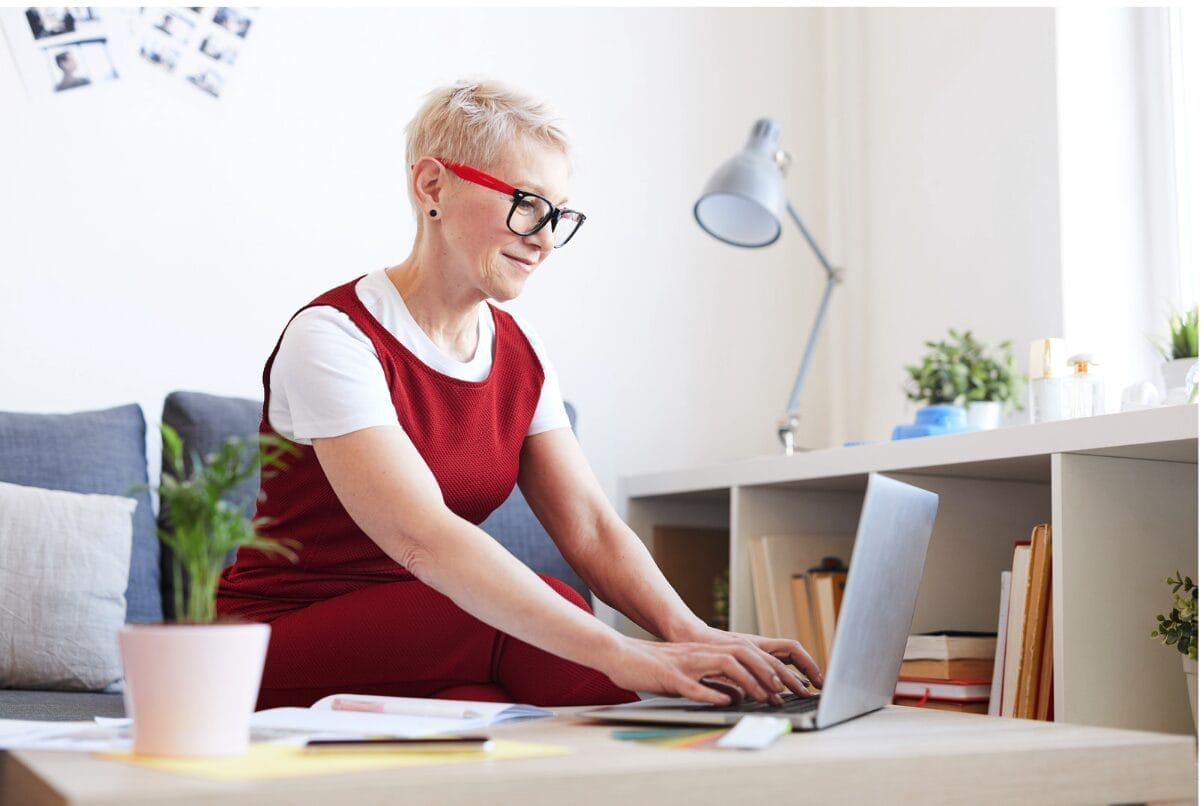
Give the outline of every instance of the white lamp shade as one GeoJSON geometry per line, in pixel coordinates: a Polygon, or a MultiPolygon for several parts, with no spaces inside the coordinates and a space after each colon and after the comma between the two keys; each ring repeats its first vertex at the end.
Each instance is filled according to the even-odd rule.
{"type": "Polygon", "coordinates": [[[733,245],[752,248],[766,246],[776,241],[781,233],[780,217],[786,203],[783,175],[775,159],[779,129],[773,121],[765,119],[757,122],[746,148],[722,165],[711,178],[694,208],[694,215],[700,226],[715,238],[733,245]]]}

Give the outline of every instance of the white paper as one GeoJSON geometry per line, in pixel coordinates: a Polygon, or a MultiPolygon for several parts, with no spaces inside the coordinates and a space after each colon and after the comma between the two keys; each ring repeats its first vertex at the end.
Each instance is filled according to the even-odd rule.
{"type": "Polygon", "coordinates": [[[100,726],[93,722],[55,722],[0,719],[0,749],[31,749],[77,751],[88,752],[129,749],[132,745],[129,729],[124,727],[100,726]]]}
{"type": "Polygon", "coordinates": [[[454,711],[474,714],[489,720],[487,724],[518,719],[547,717],[554,715],[546,709],[524,704],[425,698],[396,697],[348,694],[335,694],[323,698],[309,706],[315,710],[332,710],[335,700],[347,700],[383,706],[387,714],[432,717],[444,711],[454,711]]]}
{"type": "Polygon", "coordinates": [[[301,731],[312,733],[323,733],[390,736],[412,738],[477,729],[491,724],[488,718],[468,719],[447,719],[327,710],[307,708],[286,707],[259,711],[252,715],[251,724],[254,729],[267,729],[301,731]]]}
{"type": "Polygon", "coordinates": [[[309,708],[279,708],[256,712],[252,717],[253,728],[345,734],[392,736],[411,738],[473,730],[506,721],[553,716],[552,711],[522,704],[338,694],[321,699],[309,708]],[[371,713],[331,709],[334,699],[388,704],[395,710],[413,709],[414,714],[392,713],[371,713]],[[452,718],[425,716],[423,710],[434,706],[479,714],[471,718],[452,718]]]}
{"type": "Polygon", "coordinates": [[[768,716],[749,715],[741,718],[739,722],[715,743],[718,748],[758,750],[767,748],[784,735],[791,732],[791,724],[788,719],[768,716]]]}

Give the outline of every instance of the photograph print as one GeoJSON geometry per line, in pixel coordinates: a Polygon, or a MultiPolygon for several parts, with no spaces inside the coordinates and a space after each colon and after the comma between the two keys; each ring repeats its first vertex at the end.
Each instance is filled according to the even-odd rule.
{"type": "Polygon", "coordinates": [[[119,78],[118,57],[114,52],[109,27],[122,12],[116,10],[87,7],[21,7],[0,9],[0,20],[10,47],[10,51],[27,92],[31,97],[38,98],[63,94],[78,95],[92,87],[112,82],[119,78]]]}

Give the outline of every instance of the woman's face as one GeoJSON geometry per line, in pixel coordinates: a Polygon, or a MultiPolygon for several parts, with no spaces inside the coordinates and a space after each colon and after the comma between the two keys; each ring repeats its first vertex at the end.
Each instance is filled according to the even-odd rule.
{"type": "MultiPolygon", "coordinates": [[[[458,281],[477,290],[485,297],[505,302],[519,295],[527,279],[552,252],[553,244],[550,224],[530,236],[518,236],[506,226],[512,200],[503,193],[459,179],[448,172],[448,189],[441,211],[444,244],[450,252],[450,270],[456,272],[458,281]]],[[[569,165],[567,157],[555,149],[532,145],[512,147],[491,165],[472,166],[525,191],[538,193],[560,208],[567,203],[569,165]]]]}

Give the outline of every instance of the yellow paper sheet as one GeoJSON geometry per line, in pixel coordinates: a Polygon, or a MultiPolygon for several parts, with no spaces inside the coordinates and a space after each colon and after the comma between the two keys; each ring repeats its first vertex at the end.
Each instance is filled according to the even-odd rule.
{"type": "Polygon", "coordinates": [[[326,750],[320,753],[308,753],[298,745],[263,743],[252,744],[245,755],[230,758],[188,759],[139,756],[131,752],[97,752],[98,757],[135,764],[145,767],[211,779],[256,779],[352,772],[399,767],[426,766],[573,754],[570,748],[497,739],[491,752],[426,753],[406,751],[390,752],[338,752],[326,750]]]}

